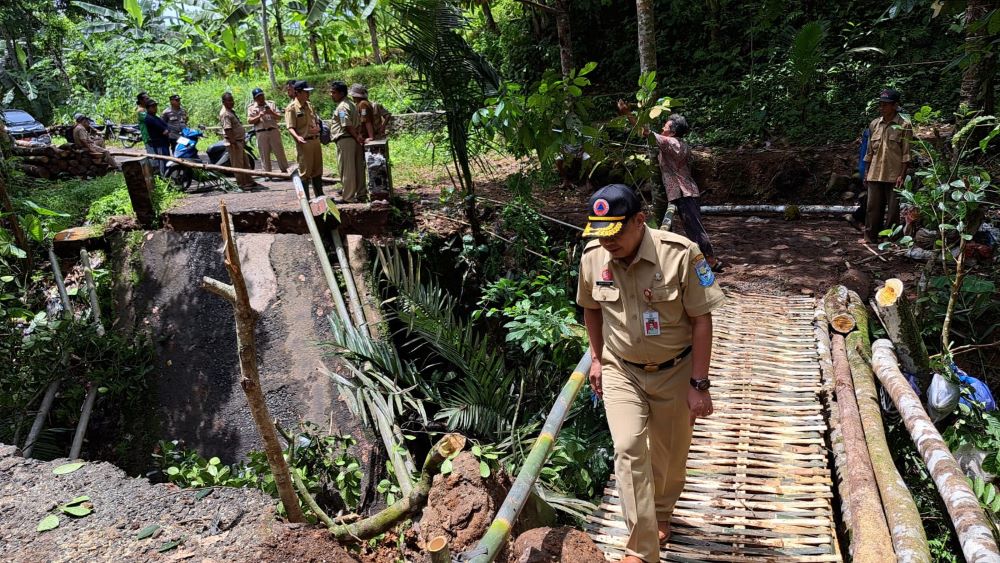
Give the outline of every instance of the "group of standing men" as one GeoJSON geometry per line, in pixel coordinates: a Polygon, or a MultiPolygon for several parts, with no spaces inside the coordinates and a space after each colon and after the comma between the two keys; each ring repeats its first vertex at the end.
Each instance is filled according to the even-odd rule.
{"type": "MultiPolygon", "coordinates": [[[[384,138],[389,114],[368,100],[367,88],[360,84],[353,84],[349,90],[345,82],[335,81],[330,84],[330,96],[337,105],[328,127],[310,103],[312,88],[306,81],[289,80],[284,87],[290,101],[281,114],[275,101],[267,99],[261,87],[252,91],[253,101],[246,107],[246,123],[252,127],[256,137],[263,170],[272,171],[272,156],[276,159],[280,170],[287,173],[288,164],[279,129],[282,121],[295,142],[298,169],[308,196],[310,185],[316,197],[323,195],[323,161],[321,143],[329,130],[330,141],[336,143],[343,202],[362,202],[367,196],[364,144],[369,141],[384,138]]],[[[136,111],[139,119],[139,127],[147,152],[151,154],[169,155],[188,122],[187,112],[181,107],[179,95],[170,96],[170,108],[157,116],[158,103],[143,92],[138,95],[136,111]]],[[[222,94],[219,121],[232,168],[250,168],[246,156],[246,128],[234,109],[235,101],[231,92],[222,94]]],[[[237,183],[242,189],[256,186],[251,174],[235,173],[237,183]]],[[[165,171],[165,160],[156,160],[161,173],[165,171]]]]}

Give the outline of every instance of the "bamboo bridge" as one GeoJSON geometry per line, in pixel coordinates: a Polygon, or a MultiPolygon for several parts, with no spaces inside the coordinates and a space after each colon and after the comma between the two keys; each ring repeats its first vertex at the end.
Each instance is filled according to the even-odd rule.
{"type": "MultiPolygon", "coordinates": [[[[821,399],[825,393],[812,323],[816,306],[813,298],[730,294],[724,306],[713,314],[715,329],[712,367],[714,415],[697,421],[692,442],[686,486],[675,510],[671,539],[661,552],[661,561],[791,561],[834,562],[842,560],[836,536],[831,470],[824,436],[828,429],[821,399]]],[[[610,481],[599,509],[588,518],[586,529],[610,560],[620,559],[626,536],[615,481],[610,481]]]]}

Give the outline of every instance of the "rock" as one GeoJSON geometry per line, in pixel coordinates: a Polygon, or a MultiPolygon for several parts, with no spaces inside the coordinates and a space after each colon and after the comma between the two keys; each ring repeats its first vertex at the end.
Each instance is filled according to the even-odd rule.
{"type": "Polygon", "coordinates": [[[843,201],[849,201],[853,200],[856,196],[855,192],[850,191],[846,191],[842,193],[841,197],[843,201]]]}
{"type": "Polygon", "coordinates": [[[831,174],[828,184],[828,192],[831,193],[840,191],[841,192],[846,190],[851,184],[851,177],[846,175],[836,174],[831,174]]]}
{"type": "Polygon", "coordinates": [[[604,555],[587,534],[579,530],[567,527],[553,528],[546,527],[529,530],[519,535],[514,544],[511,563],[545,563],[572,562],[576,563],[601,562],[605,561],[604,555]]]}
{"type": "Polygon", "coordinates": [[[426,505],[419,523],[420,541],[423,546],[434,537],[443,535],[449,539],[448,545],[451,553],[458,553],[475,546],[485,533],[507,493],[508,487],[495,473],[486,479],[481,477],[478,460],[469,452],[464,452],[453,460],[453,468],[449,475],[436,475],[426,505]]]}

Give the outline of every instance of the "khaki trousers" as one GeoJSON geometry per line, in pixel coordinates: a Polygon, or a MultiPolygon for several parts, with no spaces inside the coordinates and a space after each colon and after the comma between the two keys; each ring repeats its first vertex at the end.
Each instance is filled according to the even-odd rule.
{"type": "Polygon", "coordinates": [[[352,137],[347,136],[337,140],[338,161],[343,189],[343,199],[348,202],[361,201],[367,199],[367,190],[363,147],[352,137]]]}
{"type": "Polygon", "coordinates": [[[321,176],[323,172],[323,168],[321,147],[319,139],[315,138],[306,141],[306,143],[296,143],[297,155],[297,159],[300,175],[304,181],[316,177],[321,176]]]}
{"type": "Polygon", "coordinates": [[[268,171],[272,171],[272,165],[271,158],[272,152],[278,162],[279,168],[282,172],[287,172],[288,166],[288,162],[282,145],[280,131],[276,128],[266,131],[256,132],[257,142],[263,170],[268,171]]]}
{"type": "Polygon", "coordinates": [[[623,362],[605,347],[602,359],[602,383],[606,413],[615,449],[615,471],[623,515],[629,535],[626,545],[626,554],[633,555],[649,563],[659,562],[658,521],[669,521],[685,483],[687,459],[692,435],[687,398],[692,372],[691,354],[671,369],[650,373],[623,362]]]}
{"type": "Polygon", "coordinates": [[[870,243],[878,240],[879,234],[884,228],[898,225],[900,220],[900,208],[898,196],[894,188],[894,183],[869,181],[867,192],[867,206],[865,224],[865,237],[870,243]]]}
{"type": "MultiPolygon", "coordinates": [[[[230,159],[230,164],[232,167],[245,169],[249,167],[246,159],[245,146],[245,142],[242,141],[231,142],[227,147],[230,159]]],[[[253,179],[249,174],[239,173],[235,173],[235,178],[239,187],[246,187],[253,184],[253,179]]]]}

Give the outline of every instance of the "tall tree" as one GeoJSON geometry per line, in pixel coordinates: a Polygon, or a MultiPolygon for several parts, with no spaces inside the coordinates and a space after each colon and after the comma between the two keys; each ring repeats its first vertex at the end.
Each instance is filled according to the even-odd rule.
{"type": "Polygon", "coordinates": [[[992,44],[997,35],[989,32],[994,28],[993,18],[998,16],[992,13],[1000,6],[999,0],[968,0],[963,17],[965,29],[964,47],[968,58],[968,65],[963,73],[960,89],[960,101],[968,106],[970,110],[977,111],[985,115],[992,115],[995,108],[994,83],[996,68],[996,46],[992,44]]]}
{"type": "Polygon", "coordinates": [[[376,17],[374,12],[366,17],[373,51],[373,58],[377,64],[382,64],[384,63],[381,52],[378,37],[376,17]]]}
{"type": "Polygon", "coordinates": [[[641,73],[654,72],[657,66],[656,57],[655,30],[655,17],[654,13],[653,0],[636,0],[638,36],[638,47],[641,73]]]}
{"type": "Polygon", "coordinates": [[[261,0],[260,14],[261,18],[261,29],[263,40],[265,58],[268,69],[269,78],[272,89],[277,90],[278,87],[275,75],[270,38],[267,21],[267,0],[261,0]]]}
{"type": "Polygon", "coordinates": [[[574,66],[570,19],[570,4],[569,0],[555,0],[556,11],[555,12],[556,23],[560,52],[560,58],[561,70],[564,77],[568,77],[574,66]]]}
{"type": "MultiPolygon", "coordinates": [[[[308,42],[314,66],[318,68],[321,64],[317,45],[317,36],[314,30],[315,23],[311,23],[307,22],[307,32],[308,42]]],[[[307,13],[310,14],[310,19],[312,19],[311,13],[312,15],[313,5],[315,0],[306,0],[306,5],[307,13]]]]}

